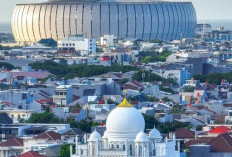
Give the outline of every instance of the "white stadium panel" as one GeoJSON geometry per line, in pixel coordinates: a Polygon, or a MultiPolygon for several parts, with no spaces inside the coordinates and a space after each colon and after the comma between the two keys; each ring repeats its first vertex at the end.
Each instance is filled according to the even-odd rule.
{"type": "Polygon", "coordinates": [[[162,39],[166,41],[168,40],[168,37],[170,24],[169,19],[170,21],[169,16],[169,11],[167,5],[168,4],[162,4],[163,11],[164,15],[164,29],[162,39]]]}
{"type": "Polygon", "coordinates": [[[100,29],[101,27],[100,33],[101,31],[101,36],[108,35],[110,34],[110,30],[109,28],[110,26],[109,15],[110,17],[109,12],[110,12],[109,9],[109,5],[105,4],[103,4],[101,5],[100,20],[100,27],[101,25],[100,29]]]}
{"type": "Polygon", "coordinates": [[[77,8],[76,12],[77,16],[76,21],[76,30],[78,35],[83,34],[83,28],[82,30],[83,22],[83,5],[78,5],[77,8]]]}
{"type": "Polygon", "coordinates": [[[77,15],[78,17],[77,12],[77,5],[71,5],[70,18],[70,34],[72,35],[76,35],[77,33],[76,22],[77,24],[76,20],[77,22],[77,15]]]}
{"type": "Polygon", "coordinates": [[[136,33],[135,38],[142,39],[143,33],[143,15],[142,6],[140,5],[135,5],[135,10],[136,14],[135,12],[136,20],[136,33]]]}
{"type": "Polygon", "coordinates": [[[157,39],[157,34],[159,26],[159,20],[158,13],[156,5],[150,5],[152,18],[152,22],[151,33],[150,39],[157,39]]]}
{"type": "Polygon", "coordinates": [[[159,22],[158,23],[159,25],[157,33],[157,39],[162,39],[164,30],[164,25],[165,21],[163,20],[165,20],[163,11],[162,6],[162,4],[157,4],[156,7],[157,5],[158,16],[159,22]]]}
{"type": "Polygon", "coordinates": [[[151,17],[151,13],[150,8],[148,4],[144,5],[142,5],[143,9],[144,20],[144,24],[143,39],[145,40],[149,40],[150,38],[151,28],[151,24],[152,20],[151,17]]]}
{"type": "Polygon", "coordinates": [[[171,40],[176,39],[177,39],[178,30],[179,26],[179,22],[178,13],[177,9],[176,4],[173,4],[171,5],[173,13],[173,19],[174,17],[173,22],[174,23],[173,34],[171,40]]]}
{"type": "Polygon", "coordinates": [[[64,38],[64,5],[60,5],[58,6],[57,15],[57,30],[58,40],[60,40],[64,38]]]}
{"type": "Polygon", "coordinates": [[[118,5],[119,15],[119,36],[117,37],[122,38],[126,38],[127,30],[127,17],[126,6],[124,5],[118,5]]]}
{"type": "Polygon", "coordinates": [[[177,37],[176,39],[180,39],[183,35],[184,25],[183,20],[184,22],[183,18],[183,14],[182,11],[183,11],[181,7],[181,4],[176,4],[177,11],[178,15],[178,17],[179,21],[178,19],[179,23],[177,37]]]}
{"type": "Polygon", "coordinates": [[[91,38],[91,30],[92,32],[91,27],[91,22],[92,16],[91,9],[91,5],[86,5],[84,6],[83,17],[83,27],[84,25],[83,29],[83,33],[84,37],[89,38],[91,38]]]}
{"type": "Polygon", "coordinates": [[[29,7],[29,5],[25,5],[24,10],[22,16],[22,29],[24,37],[25,42],[26,41],[29,41],[29,38],[27,26],[27,18],[29,7]]]}
{"type": "Polygon", "coordinates": [[[175,26],[174,15],[172,7],[173,4],[168,4],[170,5],[167,5],[169,16],[169,32],[167,37],[168,41],[170,38],[172,41],[173,38],[174,32],[175,34],[174,30],[175,26]]]}
{"type": "Polygon", "coordinates": [[[39,26],[40,30],[41,39],[46,39],[47,37],[46,38],[45,27],[45,20],[46,10],[47,6],[46,5],[42,5],[41,8],[39,22],[40,28],[39,26]]]}
{"type": "Polygon", "coordinates": [[[180,5],[182,9],[183,26],[184,26],[183,29],[182,37],[185,37],[187,32],[187,12],[186,12],[184,4],[183,3],[180,5]]]}
{"type": "Polygon", "coordinates": [[[127,34],[127,38],[135,38],[135,9],[134,5],[127,5],[127,13],[128,19],[128,23],[127,27],[128,25],[127,31],[128,29],[127,34]]]}
{"type": "Polygon", "coordinates": [[[52,5],[47,5],[46,10],[44,22],[44,26],[45,36],[48,38],[52,38],[51,31],[51,19],[52,5]]]}
{"type": "Polygon", "coordinates": [[[65,5],[64,12],[64,37],[67,37],[71,35],[70,32],[70,15],[71,5],[65,5]]]}
{"type": "Polygon", "coordinates": [[[39,41],[41,39],[40,32],[40,27],[39,29],[40,25],[39,17],[40,13],[39,15],[41,9],[41,5],[36,5],[34,10],[33,21],[33,30],[35,38],[35,41],[39,41]]]}
{"type": "Polygon", "coordinates": [[[99,38],[100,36],[100,31],[101,33],[100,28],[101,30],[100,23],[100,5],[96,4],[98,5],[93,5],[92,8],[92,37],[95,38],[99,38]]]}
{"type": "Polygon", "coordinates": [[[51,24],[51,37],[55,40],[59,39],[58,38],[57,33],[57,27],[56,29],[57,25],[57,18],[56,20],[57,16],[57,12],[58,6],[56,5],[52,5],[51,16],[50,22],[51,24]]]}
{"type": "Polygon", "coordinates": [[[110,32],[110,34],[113,35],[118,36],[118,31],[119,33],[118,27],[119,29],[118,24],[119,26],[118,20],[119,22],[118,17],[119,19],[118,14],[118,6],[116,4],[112,4],[111,6],[110,4],[110,29],[111,27],[110,32]]]}
{"type": "Polygon", "coordinates": [[[16,6],[13,13],[14,16],[12,18],[12,30],[14,37],[16,41],[20,41],[20,39],[18,31],[18,23],[17,25],[18,14],[20,7],[21,6],[16,6]]]}
{"type": "Polygon", "coordinates": [[[188,5],[187,7],[188,3],[185,3],[184,6],[186,13],[186,26],[187,24],[186,29],[186,33],[185,37],[189,37],[190,29],[189,31],[190,25],[190,21],[189,14],[188,5]]]}
{"type": "Polygon", "coordinates": [[[17,21],[18,27],[19,37],[24,41],[25,41],[23,33],[22,21],[23,17],[22,18],[23,14],[24,8],[26,6],[22,5],[21,4],[20,9],[18,13],[18,18],[17,19],[18,23],[17,21]]]}

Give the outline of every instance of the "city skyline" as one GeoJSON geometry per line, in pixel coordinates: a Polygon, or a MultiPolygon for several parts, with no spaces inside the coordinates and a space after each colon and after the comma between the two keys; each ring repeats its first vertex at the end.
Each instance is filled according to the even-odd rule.
{"type": "MultiPolygon", "coordinates": [[[[231,4],[232,6],[232,1],[230,0],[219,0],[221,1],[215,0],[203,0],[205,1],[199,0],[177,0],[180,1],[189,1],[193,2],[194,6],[195,6],[198,18],[198,20],[210,20],[215,19],[213,20],[227,19],[231,19],[232,11],[230,8],[231,4]]],[[[36,1],[34,0],[14,0],[10,1],[0,1],[0,8],[1,12],[0,17],[0,22],[10,22],[11,17],[15,4],[20,3],[27,3],[34,2],[36,1]]],[[[43,2],[47,0],[45,0],[37,0],[36,2],[43,2]]],[[[177,1],[175,0],[168,0],[171,1],[177,1]]]]}

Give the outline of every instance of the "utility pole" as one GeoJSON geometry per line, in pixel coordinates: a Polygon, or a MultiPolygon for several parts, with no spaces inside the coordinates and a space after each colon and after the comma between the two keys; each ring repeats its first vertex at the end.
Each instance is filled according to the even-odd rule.
{"type": "Polygon", "coordinates": [[[13,76],[11,74],[10,79],[10,88],[11,98],[11,102],[10,107],[12,110],[13,100],[13,76]]]}

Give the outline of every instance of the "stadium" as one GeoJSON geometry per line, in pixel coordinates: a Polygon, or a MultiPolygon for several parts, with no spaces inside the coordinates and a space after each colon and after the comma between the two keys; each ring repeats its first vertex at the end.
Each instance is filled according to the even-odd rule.
{"type": "Polygon", "coordinates": [[[169,41],[177,39],[194,37],[197,18],[193,4],[190,2],[171,2],[152,0],[48,0],[47,2],[41,3],[19,4],[15,6],[11,20],[12,26],[12,30],[15,40],[20,43],[30,43],[37,42],[42,39],[51,38],[55,40],[61,40],[71,35],[82,35],[88,38],[94,38],[98,40],[105,35],[113,35],[119,38],[132,38],[144,40],[150,40],[159,39],[169,41]]]}

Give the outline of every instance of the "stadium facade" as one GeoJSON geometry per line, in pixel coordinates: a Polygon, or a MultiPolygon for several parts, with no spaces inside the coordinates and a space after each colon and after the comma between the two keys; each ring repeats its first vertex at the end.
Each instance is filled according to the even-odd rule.
{"type": "Polygon", "coordinates": [[[50,0],[44,3],[24,4],[19,4],[15,7],[12,18],[12,30],[14,37],[17,42],[25,42],[30,43],[39,41],[40,39],[51,38],[57,40],[61,40],[71,35],[81,34],[88,38],[96,38],[97,40],[104,35],[114,35],[119,38],[135,38],[145,40],[161,39],[166,41],[183,38],[189,38],[194,36],[195,32],[197,18],[193,4],[190,2],[171,2],[152,0],[50,0]]]}

